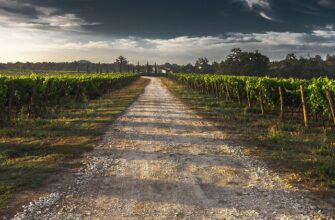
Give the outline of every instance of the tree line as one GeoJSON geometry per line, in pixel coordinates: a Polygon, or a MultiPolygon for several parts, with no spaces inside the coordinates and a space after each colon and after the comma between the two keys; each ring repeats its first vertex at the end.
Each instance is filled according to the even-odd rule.
{"type": "Polygon", "coordinates": [[[35,63],[31,62],[21,63],[23,62],[7,63],[0,63],[0,71],[11,70],[18,73],[23,72],[27,72],[31,71],[35,72],[42,73],[50,71],[66,71],[82,73],[116,73],[160,73],[161,67],[162,66],[155,63],[153,64],[146,63],[141,65],[138,61],[135,65],[130,63],[125,56],[119,56],[114,62],[108,63],[93,63],[89,61],[85,60],[76,61],[72,62],[37,62],[35,63]]]}
{"type": "Polygon", "coordinates": [[[211,62],[205,57],[200,58],[193,64],[182,65],[167,63],[159,65],[146,63],[142,64],[138,63],[132,64],[123,56],[118,57],[114,62],[108,63],[93,63],[85,60],[70,62],[63,62],[59,63],[53,62],[41,62],[33,63],[29,62],[23,63],[19,62],[13,63],[0,63],[0,70],[37,71],[58,71],[91,72],[125,72],[148,73],[175,72],[192,73],[201,73],[235,75],[258,76],[291,77],[300,78],[310,78],[324,76],[335,78],[335,55],[327,55],[325,59],[318,55],[311,57],[299,57],[292,53],[287,55],[284,60],[271,61],[268,57],[256,50],[251,52],[242,50],[238,48],[234,48],[225,59],[219,62],[215,61],[211,62]]]}
{"type": "Polygon", "coordinates": [[[314,57],[298,57],[292,53],[288,54],[284,60],[272,61],[266,56],[257,51],[251,52],[243,51],[239,48],[231,49],[231,53],[226,58],[226,59],[220,62],[212,62],[211,64],[207,58],[199,58],[194,65],[186,65],[182,67],[180,72],[210,73],[230,75],[260,76],[270,76],[288,78],[286,77],[305,78],[310,78],[324,76],[335,78],[335,55],[327,55],[325,59],[318,55],[314,57]]]}

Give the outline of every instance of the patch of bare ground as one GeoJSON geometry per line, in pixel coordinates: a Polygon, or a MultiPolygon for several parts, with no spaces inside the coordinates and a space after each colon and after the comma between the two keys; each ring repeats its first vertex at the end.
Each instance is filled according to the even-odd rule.
{"type": "Polygon", "coordinates": [[[224,131],[205,120],[187,107],[174,96],[161,82],[160,78],[150,78],[151,82],[139,98],[114,124],[112,128],[106,135],[100,146],[86,156],[84,160],[85,166],[74,173],[75,179],[67,184],[66,190],[57,190],[47,196],[33,202],[25,207],[24,211],[17,213],[14,219],[158,219],[304,219],[332,218],[335,214],[333,208],[311,197],[308,192],[295,188],[287,184],[267,168],[265,164],[249,156],[244,155],[242,148],[228,140],[224,131]]]}

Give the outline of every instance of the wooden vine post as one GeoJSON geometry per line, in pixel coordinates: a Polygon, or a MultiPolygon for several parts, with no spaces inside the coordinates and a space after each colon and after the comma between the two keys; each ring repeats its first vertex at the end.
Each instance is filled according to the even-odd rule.
{"type": "Polygon", "coordinates": [[[228,103],[231,99],[230,98],[229,88],[227,84],[226,83],[225,89],[226,87],[226,100],[228,103]]]}
{"type": "Polygon", "coordinates": [[[264,104],[263,95],[263,90],[264,89],[260,88],[259,95],[259,99],[262,116],[263,115],[265,114],[264,104]]]}
{"type": "Polygon", "coordinates": [[[219,84],[215,83],[215,89],[216,97],[219,98],[219,92],[218,85],[219,84]]]}
{"type": "Polygon", "coordinates": [[[306,101],[305,90],[303,85],[301,85],[300,88],[301,94],[301,98],[303,110],[304,122],[305,128],[309,128],[309,122],[308,111],[306,101]]]}
{"type": "Polygon", "coordinates": [[[326,94],[329,104],[332,116],[333,122],[335,125],[335,108],[334,104],[333,95],[332,91],[327,90],[326,93],[326,94]]]}
{"type": "Polygon", "coordinates": [[[243,105],[242,104],[241,98],[238,86],[236,86],[236,93],[239,105],[243,105]]]}
{"type": "Polygon", "coordinates": [[[248,104],[248,108],[251,109],[252,105],[251,100],[250,93],[247,87],[246,89],[246,93],[248,104]]]}
{"type": "Polygon", "coordinates": [[[283,121],[284,119],[284,102],[283,91],[282,87],[279,87],[280,104],[280,120],[283,121]]]}
{"type": "Polygon", "coordinates": [[[49,81],[51,80],[47,81],[47,84],[45,93],[44,98],[44,102],[50,105],[51,101],[49,97],[49,95],[51,91],[51,81],[49,81]]]}
{"type": "Polygon", "coordinates": [[[9,88],[9,92],[8,107],[8,120],[10,120],[11,119],[12,109],[14,96],[15,84],[12,82],[11,81],[9,88]]]}
{"type": "Polygon", "coordinates": [[[38,91],[39,82],[39,78],[37,78],[37,79],[34,85],[33,84],[32,93],[30,98],[29,109],[29,114],[37,113],[36,112],[36,106],[38,91]]]}
{"type": "Polygon", "coordinates": [[[75,100],[78,102],[82,101],[82,89],[81,85],[78,85],[76,91],[75,100]]]}

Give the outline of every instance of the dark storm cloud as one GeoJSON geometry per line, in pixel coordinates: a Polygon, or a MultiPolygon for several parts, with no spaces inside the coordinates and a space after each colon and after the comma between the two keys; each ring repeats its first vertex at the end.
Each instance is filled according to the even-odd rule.
{"type": "Polygon", "coordinates": [[[88,22],[84,19],[79,17],[69,8],[69,10],[65,10],[59,7],[58,3],[51,1],[44,1],[42,5],[40,2],[19,0],[0,0],[0,25],[8,27],[19,27],[28,29],[51,30],[84,31],[83,27],[88,26],[100,24],[97,22],[88,22]]]}
{"type": "Polygon", "coordinates": [[[255,12],[261,17],[267,20],[275,22],[279,22],[280,21],[273,16],[272,15],[273,13],[271,9],[271,1],[269,0],[236,0],[236,1],[244,3],[246,7],[250,10],[255,12]]]}
{"type": "MultiPolygon", "coordinates": [[[[335,6],[335,1],[331,0],[298,0],[294,1],[288,0],[175,0],[158,1],[154,0],[58,0],[0,0],[0,8],[8,13],[16,14],[20,17],[38,18],[42,14],[57,16],[61,16],[70,14],[81,20],[82,25],[88,30],[104,35],[118,37],[132,36],[169,38],[179,36],[199,36],[218,35],[230,32],[251,32],[274,31],[308,31],[308,25],[326,26],[330,21],[335,21],[335,11],[329,9],[335,6]],[[86,25],[99,23],[101,25],[86,25]]],[[[38,23],[38,21],[32,21],[32,23],[38,23]]]]}
{"type": "Polygon", "coordinates": [[[15,15],[19,17],[32,18],[30,19],[37,18],[38,13],[34,5],[24,4],[25,3],[14,1],[16,0],[11,1],[5,0],[1,0],[0,3],[0,9],[2,12],[1,14],[3,15],[4,13],[11,14],[15,15]]]}
{"type": "Polygon", "coordinates": [[[324,7],[333,8],[335,8],[335,1],[333,0],[318,0],[318,4],[324,7]]]}
{"type": "Polygon", "coordinates": [[[283,58],[287,53],[292,52],[301,55],[320,53],[324,55],[335,51],[335,4],[333,0],[164,0],[34,0],[0,0],[0,47],[8,54],[12,54],[10,59],[15,61],[21,56],[21,60],[30,60],[33,56],[35,61],[45,57],[51,60],[62,60],[89,59],[95,61],[108,61],[111,55],[115,57],[121,54],[135,60],[147,59],[161,62],[170,61],[181,63],[189,62],[199,57],[206,56],[213,60],[223,59],[232,48],[237,47],[247,50],[258,50],[262,51],[272,58],[283,58]]]}

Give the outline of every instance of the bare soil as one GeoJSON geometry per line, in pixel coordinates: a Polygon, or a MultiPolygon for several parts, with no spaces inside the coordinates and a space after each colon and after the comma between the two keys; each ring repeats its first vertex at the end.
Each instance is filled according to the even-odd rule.
{"type": "Polygon", "coordinates": [[[161,82],[159,78],[150,78],[151,80],[145,91],[131,107],[114,123],[102,142],[91,152],[86,155],[84,159],[85,166],[73,173],[73,178],[68,178],[64,186],[46,196],[27,204],[22,212],[16,214],[15,219],[317,219],[321,218],[330,219],[335,216],[335,209],[310,193],[293,187],[282,181],[278,175],[268,169],[264,163],[251,157],[243,154],[243,148],[230,140],[220,128],[203,119],[176,98],[161,82]]]}

